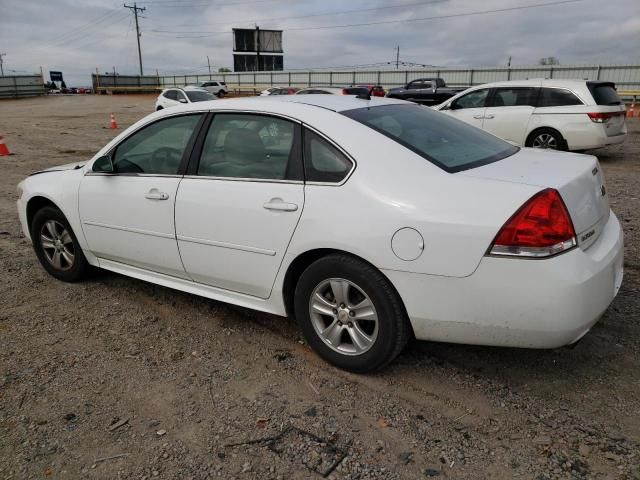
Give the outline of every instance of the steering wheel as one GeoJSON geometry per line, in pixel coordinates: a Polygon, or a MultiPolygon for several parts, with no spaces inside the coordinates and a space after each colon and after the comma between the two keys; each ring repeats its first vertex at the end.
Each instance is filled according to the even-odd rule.
{"type": "Polygon", "coordinates": [[[170,147],[161,147],[152,153],[151,160],[155,170],[167,174],[173,174],[177,173],[182,157],[182,153],[180,150],[170,147]]]}

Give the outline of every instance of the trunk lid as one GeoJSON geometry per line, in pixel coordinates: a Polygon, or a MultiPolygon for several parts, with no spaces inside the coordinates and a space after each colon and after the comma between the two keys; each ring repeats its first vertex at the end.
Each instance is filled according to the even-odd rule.
{"type": "Polygon", "coordinates": [[[596,241],[602,228],[608,219],[610,210],[603,174],[596,156],[524,148],[514,155],[503,160],[473,169],[467,170],[457,174],[479,178],[483,178],[530,185],[542,188],[555,188],[560,194],[572,218],[579,245],[584,249],[596,241]]]}

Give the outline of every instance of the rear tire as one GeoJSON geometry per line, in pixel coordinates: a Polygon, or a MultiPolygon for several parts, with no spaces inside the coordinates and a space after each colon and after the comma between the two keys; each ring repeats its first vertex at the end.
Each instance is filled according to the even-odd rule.
{"type": "Polygon", "coordinates": [[[308,343],[324,360],[338,367],[352,372],[363,373],[378,370],[386,366],[403,350],[411,335],[410,325],[403,305],[397,293],[387,278],[373,266],[359,259],[344,254],[332,254],[314,262],[301,275],[295,290],[295,316],[308,343]]]}
{"type": "Polygon", "coordinates": [[[159,111],[163,109],[163,107],[162,106],[158,106],[156,109],[156,111],[159,111]]]}
{"type": "Polygon", "coordinates": [[[525,144],[525,147],[545,149],[551,149],[563,151],[567,150],[567,145],[565,140],[559,132],[551,128],[540,128],[533,131],[528,137],[525,144]]]}
{"type": "Polygon", "coordinates": [[[46,206],[35,213],[31,226],[31,233],[34,250],[43,268],[51,275],[60,280],[68,282],[76,282],[86,275],[89,269],[89,265],[75,236],[67,220],[60,210],[54,207],[46,206]]]}
{"type": "Polygon", "coordinates": [[[225,92],[224,90],[220,90],[217,95],[219,99],[220,98],[223,98],[225,96],[225,92]]]}

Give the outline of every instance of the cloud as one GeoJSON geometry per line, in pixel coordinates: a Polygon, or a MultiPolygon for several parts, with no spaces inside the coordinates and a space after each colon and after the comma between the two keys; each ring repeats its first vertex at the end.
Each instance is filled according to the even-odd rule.
{"type": "MultiPolygon", "coordinates": [[[[347,2],[332,0],[315,1],[270,0],[140,0],[139,5],[147,8],[141,19],[144,73],[207,73],[207,54],[215,68],[232,65],[232,27],[250,27],[257,23],[263,28],[284,29],[285,68],[301,68],[374,64],[395,61],[395,46],[400,44],[400,56],[404,61],[444,66],[503,66],[511,55],[513,65],[535,64],[540,57],[557,56],[563,64],[640,63],[637,47],[640,36],[640,2],[636,0],[587,0],[559,5],[480,15],[413,21],[408,20],[546,3],[551,0],[424,0],[354,0],[347,2]],[[404,22],[334,29],[312,29],[319,26],[400,21],[404,22]],[[358,9],[350,13],[316,16],[309,15],[358,9]],[[227,32],[207,36],[205,32],[227,32]]],[[[136,39],[132,13],[117,1],[89,0],[81,2],[36,0],[0,0],[0,40],[6,69],[21,72],[62,70],[71,85],[89,85],[91,72],[117,71],[122,74],[136,74],[138,70],[136,39]]]]}

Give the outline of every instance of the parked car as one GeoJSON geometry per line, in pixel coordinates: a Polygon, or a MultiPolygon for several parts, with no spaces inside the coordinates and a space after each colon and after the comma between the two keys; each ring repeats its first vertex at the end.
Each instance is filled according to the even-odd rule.
{"type": "Polygon", "coordinates": [[[279,88],[277,87],[270,87],[265,89],[260,92],[260,96],[266,96],[270,95],[271,92],[276,90],[279,88]]]}
{"type": "Polygon", "coordinates": [[[367,88],[371,96],[383,97],[386,95],[386,91],[384,89],[381,85],[357,85],[357,87],[367,88]]]}
{"type": "Polygon", "coordinates": [[[182,88],[178,87],[173,87],[163,90],[162,92],[157,98],[155,105],[155,110],[161,110],[165,108],[173,107],[178,105],[213,100],[216,98],[212,94],[203,88],[195,87],[186,87],[182,88]]]}
{"type": "Polygon", "coordinates": [[[278,88],[274,88],[268,89],[270,93],[264,93],[264,91],[262,92],[260,96],[284,95],[292,95],[296,93],[299,89],[298,88],[290,87],[276,87],[278,88]]]}
{"type": "Polygon", "coordinates": [[[198,87],[206,89],[208,92],[221,98],[228,94],[228,88],[225,82],[221,81],[204,81],[197,85],[198,87]]]}
{"type": "Polygon", "coordinates": [[[369,91],[367,87],[310,87],[301,89],[296,92],[296,95],[311,94],[322,94],[345,95],[368,95],[369,91]]]}
{"type": "Polygon", "coordinates": [[[184,105],[150,114],[121,133],[88,161],[54,168],[29,176],[18,185],[18,210],[22,227],[44,269],[59,280],[79,281],[91,265],[198,295],[278,315],[295,316],[310,346],[329,362],[354,372],[380,369],[398,355],[412,335],[422,340],[533,348],[553,348],[577,342],[593,326],[617,294],[623,275],[623,232],[615,215],[611,212],[601,167],[593,156],[518,148],[481,130],[429,108],[393,99],[330,95],[290,96],[273,99],[255,97],[184,105]]]}
{"type": "Polygon", "coordinates": [[[486,84],[471,88],[435,108],[520,146],[566,150],[586,150],[624,142],[627,133],[624,104],[618,96],[613,83],[600,81],[537,79],[486,84]]]}
{"type": "Polygon", "coordinates": [[[436,105],[441,103],[465,89],[465,87],[457,88],[448,87],[442,78],[422,78],[411,81],[403,87],[390,89],[386,96],[390,98],[394,98],[406,100],[421,104],[432,105],[436,105]]]}

